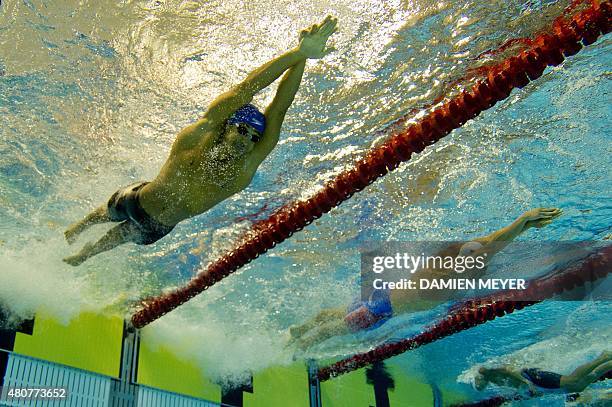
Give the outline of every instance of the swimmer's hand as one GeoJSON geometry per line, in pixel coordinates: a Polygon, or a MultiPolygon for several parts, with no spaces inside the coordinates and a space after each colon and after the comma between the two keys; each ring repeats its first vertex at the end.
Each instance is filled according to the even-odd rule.
{"type": "Polygon", "coordinates": [[[522,216],[526,221],[525,228],[529,228],[533,227],[537,228],[541,228],[551,223],[554,219],[558,217],[562,214],[562,210],[558,208],[538,208],[525,212],[522,216]]]}
{"type": "Polygon", "coordinates": [[[334,50],[331,48],[326,48],[327,39],[337,30],[337,19],[328,15],[321,24],[314,24],[311,28],[303,30],[300,34],[300,43],[298,48],[300,53],[309,59],[318,59],[322,58],[334,50]]]}

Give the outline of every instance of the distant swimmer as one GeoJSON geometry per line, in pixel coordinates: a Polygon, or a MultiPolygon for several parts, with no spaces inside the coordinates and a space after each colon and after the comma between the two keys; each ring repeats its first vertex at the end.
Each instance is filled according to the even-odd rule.
{"type": "Polygon", "coordinates": [[[320,59],[332,50],[326,46],[328,38],[337,30],[337,19],[328,15],[322,22],[302,31],[299,37],[299,45],[250,73],[245,80],[213,101],[202,117],[195,123],[185,128],[177,135],[168,158],[157,177],[149,182],[139,182],[120,189],[112,195],[109,201],[66,230],[65,237],[69,243],[73,243],[78,235],[92,225],[107,222],[120,222],[95,243],[85,245],[80,252],[63,260],[67,263],[76,266],[93,256],[128,242],[144,245],[152,244],[168,234],[179,222],[205,212],[229,197],[243,190],[250,184],[257,169],[278,143],[282,123],[300,85],[307,59],[320,59]],[[271,84],[285,72],[273,101],[263,113],[250,103],[255,94],[271,84]]]}
{"type": "MultiPolygon", "coordinates": [[[[372,291],[370,298],[357,300],[347,308],[336,308],[323,310],[315,317],[303,325],[290,328],[291,342],[295,342],[300,348],[307,348],[333,336],[346,334],[365,329],[372,329],[381,325],[394,315],[428,309],[453,298],[443,298],[438,301],[419,298],[419,290],[401,290],[397,289],[389,290],[377,289],[372,291]]],[[[525,212],[511,224],[484,237],[473,239],[467,242],[451,245],[440,251],[435,256],[456,258],[461,257],[483,258],[485,265],[489,263],[494,256],[518,236],[531,228],[541,228],[549,224],[563,212],[557,208],[537,208],[525,212]]],[[[438,278],[452,276],[455,271],[443,268],[421,268],[412,275],[411,280],[419,280],[419,278],[438,278]]],[[[481,271],[471,273],[469,277],[478,278],[487,270],[483,268],[481,271]]]]}
{"type": "Polygon", "coordinates": [[[571,373],[567,375],[562,375],[558,373],[532,368],[517,369],[509,366],[502,366],[491,368],[481,367],[476,375],[474,383],[476,389],[482,391],[490,384],[511,387],[519,389],[528,389],[530,393],[535,394],[539,393],[538,389],[560,389],[566,392],[580,392],[591,384],[612,373],[612,352],[605,351],[595,360],[580,366],[571,373]]]}

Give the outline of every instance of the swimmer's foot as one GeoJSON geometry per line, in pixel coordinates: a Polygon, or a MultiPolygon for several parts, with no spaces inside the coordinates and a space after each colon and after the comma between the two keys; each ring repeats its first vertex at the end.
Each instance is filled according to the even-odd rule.
{"type": "Polygon", "coordinates": [[[93,246],[91,243],[87,243],[80,252],[72,256],[69,256],[63,259],[64,262],[73,266],[77,266],[81,264],[91,256],[88,255],[93,246]]]}
{"type": "Polygon", "coordinates": [[[287,339],[285,345],[285,349],[292,348],[297,351],[302,352],[306,350],[310,345],[308,338],[304,338],[304,334],[298,334],[298,329],[294,329],[299,327],[290,327],[289,330],[289,335],[287,335],[287,339]]]}
{"type": "Polygon", "coordinates": [[[298,350],[304,352],[319,342],[316,335],[310,334],[304,336],[298,337],[294,337],[290,339],[287,345],[293,347],[298,350]]]}
{"type": "Polygon", "coordinates": [[[76,223],[72,225],[64,232],[64,235],[66,240],[69,244],[73,244],[76,240],[78,236],[84,229],[81,223],[76,223]]]}
{"type": "Polygon", "coordinates": [[[304,330],[302,326],[293,326],[289,328],[289,332],[292,340],[296,340],[295,339],[304,335],[306,331],[304,330]]]}
{"type": "Polygon", "coordinates": [[[598,359],[604,361],[611,361],[612,359],[612,352],[610,351],[603,351],[599,357],[598,359]]]}
{"type": "Polygon", "coordinates": [[[111,220],[108,214],[108,210],[106,205],[103,205],[98,208],[86,216],[81,220],[72,224],[68,228],[64,233],[66,239],[69,244],[71,244],[77,239],[78,235],[90,227],[96,224],[110,222],[111,220]]]}
{"type": "Polygon", "coordinates": [[[70,265],[74,266],[78,266],[84,262],[85,260],[85,258],[84,258],[78,254],[77,255],[69,256],[63,259],[64,262],[70,265]]]}

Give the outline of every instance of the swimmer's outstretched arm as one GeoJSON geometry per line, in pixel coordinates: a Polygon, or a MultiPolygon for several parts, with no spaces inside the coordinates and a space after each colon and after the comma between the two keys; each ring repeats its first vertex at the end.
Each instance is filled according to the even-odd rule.
{"type": "Polygon", "coordinates": [[[305,350],[332,337],[345,335],[351,333],[351,331],[347,325],[343,318],[334,318],[328,322],[323,324],[316,328],[310,333],[293,339],[292,343],[295,343],[300,349],[305,350]]]}
{"type": "Polygon", "coordinates": [[[484,380],[482,384],[478,386],[478,390],[483,390],[489,382],[502,386],[511,386],[517,388],[524,386],[530,389],[530,392],[536,392],[536,390],[533,386],[533,384],[520,374],[520,372],[509,366],[498,366],[500,367],[488,368],[480,368],[479,373],[484,380]]]}
{"type": "Polygon", "coordinates": [[[513,223],[482,238],[472,240],[482,243],[485,247],[477,252],[487,252],[490,260],[491,256],[502,250],[512,241],[517,237],[532,227],[540,228],[549,224],[556,218],[562,214],[562,210],[557,208],[537,208],[528,211],[519,216],[513,223]]]}
{"type": "MultiPolygon", "coordinates": [[[[202,125],[215,126],[221,126],[238,109],[245,104],[249,103],[255,94],[268,86],[278,78],[288,69],[309,58],[320,58],[325,55],[324,50],[319,49],[319,43],[310,39],[309,41],[302,41],[299,46],[286,52],[280,56],[259,67],[248,75],[246,79],[227,92],[221,95],[213,101],[203,118],[198,122],[202,125]]],[[[313,28],[316,27],[322,31],[322,35],[327,34],[326,40],[335,30],[335,24],[336,20],[328,16],[321,25],[314,25],[313,28]],[[332,31],[328,33],[331,28],[332,31]]]]}
{"type": "MultiPolygon", "coordinates": [[[[266,128],[261,141],[256,144],[252,154],[259,163],[266,158],[276,145],[279,139],[281,127],[287,111],[293,102],[301,82],[306,62],[306,60],[302,60],[288,70],[282,79],[272,103],[268,106],[265,112],[266,120],[266,128]]],[[[331,49],[325,49],[327,40],[336,30],[337,21],[329,16],[319,25],[313,25],[310,29],[304,30],[300,33],[300,48],[304,49],[304,53],[314,59],[326,55],[331,49]]]]}
{"type": "Polygon", "coordinates": [[[307,322],[303,324],[298,326],[294,326],[290,327],[289,331],[292,338],[296,339],[304,335],[309,331],[317,328],[331,321],[336,321],[343,320],[346,314],[346,310],[345,306],[340,308],[333,308],[325,309],[321,311],[313,318],[307,322]]]}

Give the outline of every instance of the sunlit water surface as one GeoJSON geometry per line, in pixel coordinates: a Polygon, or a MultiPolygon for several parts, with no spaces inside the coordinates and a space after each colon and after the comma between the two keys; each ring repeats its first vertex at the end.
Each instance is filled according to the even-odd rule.
{"type": "MultiPolygon", "coordinates": [[[[112,2],[8,0],[0,7],[0,298],[23,317],[43,308],[67,321],[84,309],[126,311],[125,303],[184,283],[211,259],[229,247],[251,223],[293,199],[307,196],[378,141],[393,120],[456,88],[471,70],[493,59],[487,53],[511,38],[530,36],[555,17],[569,2],[537,1],[299,1],[135,1],[112,2]],[[154,177],[166,158],[177,131],[197,118],[215,96],[230,87],[254,68],[296,44],[298,31],[330,13],[339,18],[340,28],[332,40],[337,51],[321,61],[309,61],[302,86],[286,120],[279,145],[263,165],[249,188],[203,215],[180,224],[172,234],[150,247],[127,245],[92,259],[76,269],[66,265],[60,259],[77,249],[64,243],[62,231],[70,224],[107,199],[119,186],[154,177]]],[[[256,261],[143,331],[145,338],[160,344],[168,343],[215,375],[233,375],[291,361],[294,349],[285,347],[288,327],[315,315],[320,309],[347,305],[358,292],[359,246],[366,241],[459,240],[492,232],[534,206],[562,207],[565,215],[543,230],[529,231],[521,240],[610,239],[612,177],[610,173],[610,40],[607,36],[467,124],[256,261]]],[[[545,303],[405,355],[405,371],[457,392],[467,391],[470,368],[506,357],[526,347],[528,357],[565,372],[610,344],[610,308],[600,303],[545,303]],[[558,352],[567,345],[568,330],[582,336],[575,352],[558,352]]],[[[334,339],[310,351],[309,357],[335,356],[366,349],[382,340],[413,333],[445,310],[441,309],[392,320],[377,332],[334,339]]],[[[77,242],[76,247],[97,238],[108,226],[98,226],[77,242]]],[[[271,101],[275,89],[268,89],[255,98],[260,107],[271,101]]]]}

